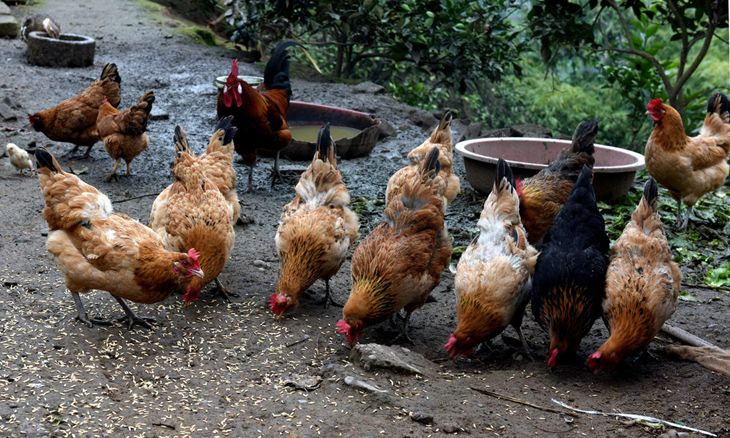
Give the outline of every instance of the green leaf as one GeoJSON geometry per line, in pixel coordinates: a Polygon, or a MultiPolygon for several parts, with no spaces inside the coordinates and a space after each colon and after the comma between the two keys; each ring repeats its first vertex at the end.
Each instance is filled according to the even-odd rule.
{"type": "Polygon", "coordinates": [[[646,34],[646,38],[649,38],[653,36],[657,33],[660,28],[659,24],[654,24],[647,27],[645,33],[646,34]]]}
{"type": "Polygon", "coordinates": [[[730,262],[724,262],[720,267],[713,269],[708,270],[705,276],[705,283],[708,285],[717,287],[726,286],[730,286],[730,262]]]}

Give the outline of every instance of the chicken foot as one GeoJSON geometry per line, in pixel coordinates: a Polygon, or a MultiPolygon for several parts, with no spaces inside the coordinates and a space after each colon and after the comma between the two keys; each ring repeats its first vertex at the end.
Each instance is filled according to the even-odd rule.
{"type": "MultiPolygon", "coordinates": [[[[324,298],[314,301],[315,304],[324,304],[326,310],[330,305],[336,307],[340,307],[341,309],[344,305],[337,303],[332,297],[330,288],[329,284],[329,280],[325,280],[326,289],[324,298]]],[[[311,292],[307,291],[308,295],[313,295],[311,292]]]]}
{"type": "Polygon", "coordinates": [[[412,312],[407,312],[406,315],[403,326],[402,332],[393,339],[392,338],[391,342],[388,344],[391,345],[403,338],[412,344],[416,344],[415,343],[409,336],[407,332],[409,320],[411,316],[412,312]]]}
{"type": "Polygon", "coordinates": [[[115,165],[114,165],[110,175],[105,179],[108,183],[109,182],[113,179],[117,180],[117,172],[116,174],[117,168],[121,160],[121,157],[116,160],[115,165]]]}
{"type": "Polygon", "coordinates": [[[120,318],[118,321],[123,322],[127,321],[128,327],[131,331],[135,324],[138,324],[147,328],[152,329],[150,322],[156,322],[156,319],[153,317],[141,317],[136,315],[134,311],[130,308],[122,298],[113,295],[122,307],[125,313],[125,317],[120,318]]]}
{"type": "Polygon", "coordinates": [[[231,303],[231,299],[230,298],[231,296],[235,297],[239,297],[240,295],[229,291],[224,287],[220,281],[217,278],[213,281],[215,281],[215,285],[217,293],[218,296],[222,298],[229,303],[231,303]]]}
{"type": "Polygon", "coordinates": [[[685,214],[685,216],[683,224],[680,228],[681,231],[686,231],[688,227],[690,216],[693,206],[687,206],[685,214]]]}
{"type": "Polygon", "coordinates": [[[105,319],[97,318],[89,318],[87,312],[86,312],[82,303],[78,292],[71,291],[78,313],[76,318],[87,325],[91,328],[94,324],[101,325],[111,325],[111,322],[105,319]]]}

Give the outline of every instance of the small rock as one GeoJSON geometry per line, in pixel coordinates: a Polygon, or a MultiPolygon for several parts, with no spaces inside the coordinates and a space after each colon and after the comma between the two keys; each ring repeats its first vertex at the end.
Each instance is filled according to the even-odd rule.
{"type": "Polygon", "coordinates": [[[17,115],[8,105],[4,103],[0,103],[0,116],[2,116],[4,120],[8,121],[17,120],[17,115]]]}
{"type": "Polygon", "coordinates": [[[550,130],[538,125],[534,124],[524,124],[510,127],[511,132],[511,136],[516,137],[546,138],[552,138],[552,133],[550,130]]]}
{"type": "Polygon", "coordinates": [[[412,128],[408,125],[404,124],[405,125],[401,125],[397,128],[401,131],[404,131],[412,128]]]}
{"type": "Polygon", "coordinates": [[[379,139],[382,139],[391,136],[396,136],[397,132],[395,128],[388,122],[386,120],[380,119],[381,122],[380,127],[379,139]]]}
{"type": "Polygon", "coordinates": [[[378,94],[384,92],[384,87],[369,81],[365,81],[357,85],[353,88],[352,92],[356,94],[378,94]]]}
{"type": "Polygon", "coordinates": [[[404,351],[401,347],[391,347],[372,343],[374,344],[357,344],[352,350],[351,354],[354,361],[359,363],[360,366],[367,371],[371,371],[374,368],[381,368],[390,369],[394,371],[409,374],[424,374],[422,370],[412,364],[413,360],[426,361],[426,359],[416,353],[404,351]]]}
{"type": "MultiPolygon", "coordinates": [[[[323,379],[319,376],[315,376],[294,374],[290,374],[283,379],[282,382],[284,386],[291,386],[295,388],[307,391],[311,391],[316,390],[320,385],[323,379]]],[[[308,401],[304,400],[303,402],[305,403],[308,401]]]]}
{"type": "Polygon", "coordinates": [[[241,225],[256,224],[256,220],[255,217],[240,213],[240,215],[236,223],[236,225],[241,225]]]}
{"type": "Polygon", "coordinates": [[[438,125],[440,121],[441,120],[437,119],[430,114],[426,114],[418,124],[420,126],[426,131],[430,131],[438,125]]]}
{"type": "Polygon", "coordinates": [[[270,264],[262,260],[255,260],[253,263],[254,266],[262,268],[269,268],[271,267],[270,264]]]}
{"type": "Polygon", "coordinates": [[[13,16],[9,15],[0,15],[0,37],[6,37],[13,38],[17,37],[19,27],[17,22],[13,16]]]}
{"type": "Polygon", "coordinates": [[[442,427],[442,429],[445,433],[449,433],[449,434],[458,432],[462,429],[457,425],[452,423],[448,423],[442,427]]]}
{"type": "Polygon", "coordinates": [[[11,13],[10,9],[5,3],[1,2],[0,3],[0,15],[11,15],[11,13]]]}
{"type": "Polygon", "coordinates": [[[498,129],[495,129],[483,131],[479,137],[486,138],[494,138],[509,137],[513,136],[510,128],[502,128],[498,129]]]}
{"type": "Polygon", "coordinates": [[[411,419],[414,421],[424,424],[431,424],[433,421],[433,416],[429,414],[421,412],[418,412],[411,414],[411,419]]]}
{"type": "Polygon", "coordinates": [[[482,126],[481,123],[473,122],[470,120],[454,119],[451,124],[452,134],[452,143],[456,144],[457,143],[464,140],[469,140],[480,136],[482,126]]]}
{"type": "Polygon", "coordinates": [[[382,390],[368,383],[361,380],[358,380],[351,376],[347,376],[343,379],[346,385],[365,390],[370,392],[379,393],[387,393],[387,390],[382,390]]]}

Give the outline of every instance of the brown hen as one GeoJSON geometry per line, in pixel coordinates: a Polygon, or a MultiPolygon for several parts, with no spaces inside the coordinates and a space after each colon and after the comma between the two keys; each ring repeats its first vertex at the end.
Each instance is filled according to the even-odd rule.
{"type": "Polygon", "coordinates": [[[329,304],[331,300],[329,280],[337,273],[345,260],[351,244],[359,238],[359,223],[356,215],[348,207],[350,196],[337,167],[336,146],[331,137],[329,123],[319,131],[317,151],[310,166],[302,175],[296,187],[297,197],[284,207],[276,237],[276,245],[281,263],[281,271],[275,292],[270,298],[270,307],[279,319],[283,313],[291,312],[297,307],[300,296],[318,279],[324,279],[326,288],[325,305],[329,304]]]}
{"type": "Polygon", "coordinates": [[[432,148],[420,171],[386,207],[384,221],[370,233],[356,249],[352,258],[352,290],[343,311],[343,319],[336,324],[338,332],[346,334],[349,344],[354,345],[364,328],[381,322],[393,316],[402,309],[407,312],[401,336],[408,338],[407,330],[410,314],[424,304],[429,294],[440,282],[442,272],[450,261],[452,250],[451,239],[444,226],[444,214],[435,179],[439,171],[439,148],[432,148]]]}
{"type": "Polygon", "coordinates": [[[49,227],[47,247],[64,275],[66,285],[72,294],[78,311],[78,319],[87,324],[109,324],[105,320],[89,318],[80,300],[79,293],[96,289],[109,291],[124,309],[130,329],[135,323],[150,327],[147,317],[138,317],[127,305],[124,300],[130,300],[139,303],[154,303],[164,300],[176,289],[187,289],[193,278],[203,277],[196,251],[192,248],[184,253],[166,251],[161,238],[149,228],[123,214],[113,213],[110,200],[93,187],[83,182],[74,174],[64,172],[54,157],[43,148],[36,150],[41,189],[45,202],[43,215],[49,227]]]}
{"type": "Polygon", "coordinates": [[[126,175],[130,175],[130,162],[149,146],[149,137],[145,133],[155,96],[153,91],[148,91],[140,100],[137,105],[120,112],[109,103],[106,97],[98,112],[97,123],[97,130],[109,155],[116,161],[107,181],[116,178],[116,171],[121,159],[125,160],[127,171],[126,175]]]}
{"type": "Polygon", "coordinates": [[[100,138],[96,126],[99,108],[104,102],[105,96],[111,106],[116,108],[121,101],[120,88],[121,79],[115,64],[106,64],[103,69],[100,78],[93,83],[83,92],[77,96],[64,100],[53,108],[34,114],[29,115],[30,124],[37,132],[42,132],[50,139],[55,141],[72,143],[76,145],[70,153],[75,153],[81,145],[89,147],[83,157],[88,157],[92,147],[100,138]]]}

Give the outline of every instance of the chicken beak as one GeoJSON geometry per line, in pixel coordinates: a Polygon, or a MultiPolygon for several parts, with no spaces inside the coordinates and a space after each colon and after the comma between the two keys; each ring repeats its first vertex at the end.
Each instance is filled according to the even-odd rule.
{"type": "Polygon", "coordinates": [[[651,112],[647,111],[646,110],[645,115],[650,115],[650,113],[651,112]]]}
{"type": "Polygon", "coordinates": [[[282,316],[282,314],[277,314],[276,317],[277,322],[280,322],[280,320],[282,316]]]}
{"type": "Polygon", "coordinates": [[[200,277],[202,279],[204,279],[204,272],[201,270],[203,269],[198,269],[190,271],[193,275],[200,277]]]}
{"type": "Polygon", "coordinates": [[[184,308],[187,308],[190,304],[191,302],[186,300],[184,303],[184,308]]]}

